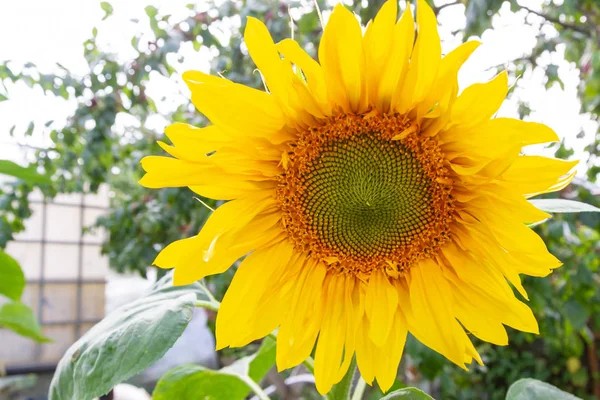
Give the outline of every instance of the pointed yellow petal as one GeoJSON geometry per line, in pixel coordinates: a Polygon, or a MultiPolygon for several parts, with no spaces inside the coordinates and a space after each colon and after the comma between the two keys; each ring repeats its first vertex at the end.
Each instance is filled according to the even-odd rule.
{"type": "Polygon", "coordinates": [[[407,73],[410,57],[413,50],[415,31],[415,25],[410,6],[407,7],[402,16],[394,28],[392,33],[393,37],[393,44],[389,51],[390,54],[386,68],[380,71],[379,84],[377,103],[379,109],[385,112],[389,111],[390,107],[397,102],[407,73]]]}
{"type": "Polygon", "coordinates": [[[364,60],[362,44],[362,34],[360,25],[354,15],[341,4],[337,4],[334,9],[325,28],[319,47],[319,60],[323,69],[329,97],[333,103],[339,106],[345,111],[362,112],[366,109],[366,98],[364,76],[364,60]]]}
{"type": "Polygon", "coordinates": [[[439,265],[429,258],[410,268],[410,302],[415,326],[410,325],[410,331],[422,342],[429,347],[440,353],[459,366],[465,369],[465,356],[473,345],[456,319],[454,308],[452,290],[439,265]]]}
{"type": "Polygon", "coordinates": [[[189,160],[196,160],[220,148],[232,140],[223,132],[213,125],[203,128],[199,128],[188,124],[180,123],[175,123],[165,128],[165,134],[182,154],[181,158],[189,160]]]}
{"type": "Polygon", "coordinates": [[[289,309],[285,315],[278,331],[277,342],[277,366],[280,371],[298,365],[309,356],[314,346],[321,324],[321,316],[322,312],[321,301],[323,282],[326,272],[326,267],[321,263],[316,263],[312,260],[307,260],[301,267],[301,272],[294,287],[289,309]]]}
{"type": "Polygon", "coordinates": [[[224,297],[217,315],[216,327],[217,349],[221,349],[228,346],[240,347],[267,334],[272,330],[276,328],[283,316],[284,307],[288,305],[289,297],[282,287],[278,289],[273,285],[273,281],[285,268],[293,253],[293,245],[285,240],[270,247],[259,250],[249,255],[240,265],[224,297]],[[271,305],[270,309],[261,308],[265,305],[271,305]]]}
{"type": "Polygon", "coordinates": [[[367,289],[365,303],[365,309],[370,322],[370,327],[369,336],[376,346],[381,346],[385,343],[393,324],[393,319],[395,315],[398,304],[398,298],[396,290],[389,282],[386,274],[381,270],[371,273],[367,289]]]}
{"type": "Polygon", "coordinates": [[[247,226],[255,228],[260,227],[267,227],[271,224],[279,222],[267,216],[266,220],[258,217],[256,224],[250,224],[260,212],[272,206],[273,202],[264,198],[264,193],[259,197],[255,196],[231,201],[217,208],[208,219],[205,225],[197,236],[172,243],[160,252],[153,264],[162,268],[176,268],[175,285],[188,284],[209,275],[223,272],[231,266],[233,262],[257,246],[273,238],[278,233],[277,229],[260,237],[255,237],[256,240],[248,240],[247,235],[255,233],[248,230],[241,234],[247,226]],[[247,245],[233,248],[236,239],[247,245]]]}
{"type": "Polygon", "coordinates": [[[477,41],[469,41],[462,44],[448,54],[441,60],[438,74],[436,79],[435,90],[431,90],[427,95],[417,112],[418,117],[424,116],[433,109],[438,114],[442,114],[447,112],[454,101],[458,90],[458,83],[457,78],[459,70],[472,53],[478,48],[481,43],[477,41]]]}
{"type": "Polygon", "coordinates": [[[324,73],[320,65],[305,52],[296,41],[289,39],[286,39],[276,44],[278,51],[288,60],[301,69],[306,79],[306,83],[310,92],[320,106],[325,115],[329,115],[331,111],[331,107],[328,102],[327,93],[327,87],[325,81],[324,73]]]}
{"type": "Polygon", "coordinates": [[[517,190],[526,195],[532,195],[549,191],[560,190],[556,188],[568,184],[572,179],[572,175],[568,174],[578,163],[578,161],[569,161],[550,158],[539,156],[522,156],[517,158],[510,168],[502,175],[503,183],[514,190],[517,190]]]}
{"type": "Polygon", "coordinates": [[[378,104],[379,96],[380,79],[384,70],[387,68],[388,60],[391,56],[393,49],[394,32],[397,15],[397,2],[394,0],[388,0],[381,8],[374,20],[369,24],[363,40],[364,46],[366,65],[365,69],[369,100],[372,105],[378,104]]]}
{"type": "Polygon", "coordinates": [[[325,279],[322,299],[323,315],[321,328],[315,354],[315,367],[314,371],[317,389],[322,394],[328,393],[333,385],[341,380],[348,368],[354,353],[355,334],[356,324],[358,316],[352,300],[352,294],[355,284],[353,277],[329,274],[325,279]]]}
{"type": "Polygon", "coordinates": [[[384,393],[388,391],[395,381],[402,356],[407,335],[407,328],[405,319],[399,307],[394,317],[394,323],[385,344],[379,348],[379,357],[375,360],[376,376],[377,381],[381,389],[384,393]]]}
{"type": "Polygon", "coordinates": [[[195,187],[213,187],[218,194],[218,188],[227,188],[225,197],[211,195],[202,191],[194,190],[204,196],[219,199],[228,199],[239,196],[244,193],[250,193],[262,187],[269,187],[269,183],[263,184],[257,181],[266,179],[258,174],[253,176],[226,172],[214,166],[207,160],[202,163],[185,161],[174,158],[157,156],[147,156],[142,159],[141,164],[146,173],[139,182],[142,186],[150,188],[179,187],[191,187],[193,191],[195,187]],[[233,192],[232,197],[227,197],[233,192]]]}
{"type": "Polygon", "coordinates": [[[487,83],[475,84],[465,89],[462,94],[458,97],[452,109],[452,114],[451,118],[452,124],[459,125],[463,127],[473,126],[489,119],[497,112],[508,93],[508,76],[506,70],[487,83]]]}
{"type": "Polygon", "coordinates": [[[287,104],[289,95],[288,93],[290,80],[286,78],[292,73],[291,70],[284,70],[285,67],[275,47],[275,45],[267,28],[262,22],[257,19],[252,17],[248,17],[244,35],[244,40],[248,48],[249,53],[264,77],[270,92],[279,97],[287,104]]]}
{"type": "Polygon", "coordinates": [[[192,92],[192,101],[199,111],[205,115],[215,125],[232,137],[241,137],[250,136],[267,138],[275,143],[278,142],[277,134],[285,122],[284,115],[274,96],[264,92],[239,84],[234,83],[226,79],[213,77],[198,71],[189,71],[183,74],[183,78],[192,92]]]}
{"type": "Polygon", "coordinates": [[[417,17],[418,33],[417,38],[411,58],[410,65],[407,76],[401,90],[401,96],[396,107],[397,111],[401,113],[405,113],[417,104],[426,98],[435,83],[441,58],[441,43],[437,28],[437,21],[434,12],[425,0],[417,0],[417,17]]]}

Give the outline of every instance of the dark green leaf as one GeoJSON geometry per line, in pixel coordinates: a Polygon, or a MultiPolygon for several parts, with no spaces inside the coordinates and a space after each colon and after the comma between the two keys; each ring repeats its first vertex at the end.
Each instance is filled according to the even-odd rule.
{"type": "Polygon", "coordinates": [[[600,212],[600,208],[595,207],[591,205],[577,201],[560,199],[535,199],[533,200],[529,200],[533,205],[542,210],[551,213],[566,213],[589,212],[600,212]]]}
{"type": "Polygon", "coordinates": [[[506,396],[506,400],[580,400],[579,398],[561,390],[547,383],[534,379],[527,378],[519,380],[511,385],[506,396]]]}
{"type": "Polygon", "coordinates": [[[11,161],[7,160],[0,160],[0,174],[4,174],[9,175],[33,184],[48,183],[51,181],[48,178],[40,175],[36,172],[35,168],[26,168],[22,167],[11,161]]]}
{"type": "Polygon", "coordinates": [[[0,278],[0,295],[3,295],[13,300],[20,300],[25,284],[25,277],[18,263],[10,256],[0,249],[0,278]]]}
{"type": "Polygon", "coordinates": [[[68,350],[59,363],[50,388],[50,400],[87,400],[107,393],[117,384],[140,372],[160,359],[181,335],[191,319],[196,300],[208,300],[205,292],[199,284],[180,287],[172,287],[172,275],[169,274],[162,279],[143,297],[116,310],[89,331],[68,350]]]}
{"type": "Polygon", "coordinates": [[[405,388],[397,390],[388,394],[384,397],[379,400],[401,399],[410,400],[433,400],[433,398],[417,388],[409,387],[410,388],[405,388]]]}
{"type": "Polygon", "coordinates": [[[242,400],[247,396],[251,389],[247,382],[259,382],[275,363],[275,341],[267,336],[264,340],[259,351],[255,354],[238,360],[229,366],[218,370],[212,370],[196,365],[186,365],[175,368],[166,373],[158,383],[153,394],[153,400],[190,399],[200,398],[205,399],[213,399],[242,400]]]}
{"type": "Polygon", "coordinates": [[[5,303],[0,309],[0,326],[7,328],[22,336],[28,337],[40,342],[49,342],[50,340],[42,335],[41,330],[31,309],[21,302],[13,301],[14,302],[5,303]]]}

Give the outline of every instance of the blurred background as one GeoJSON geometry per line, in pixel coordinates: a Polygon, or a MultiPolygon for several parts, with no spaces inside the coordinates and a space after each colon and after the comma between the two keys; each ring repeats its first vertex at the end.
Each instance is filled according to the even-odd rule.
{"type": "MultiPolygon", "coordinates": [[[[3,3],[0,13],[0,158],[28,167],[49,178],[41,184],[0,175],[0,247],[22,266],[27,284],[21,299],[31,310],[40,332],[23,336],[0,326],[0,377],[0,399],[45,399],[50,378],[58,360],[73,342],[117,306],[139,297],[163,273],[149,266],[159,251],[170,242],[196,234],[210,212],[188,189],[147,190],[136,183],[143,176],[139,161],[145,155],[162,153],[155,141],[163,139],[165,126],[176,121],[202,126],[208,123],[192,106],[180,74],[190,69],[221,74],[232,80],[256,87],[263,86],[241,38],[247,15],[264,20],[276,41],[292,36],[315,58],[322,29],[313,0],[170,1],[122,0],[24,0],[3,3]]],[[[530,148],[528,152],[581,160],[575,183],[555,196],[600,205],[600,158],[600,0],[428,0],[437,13],[444,54],[470,38],[477,37],[484,42],[458,75],[461,87],[488,80],[504,68],[510,72],[511,92],[498,115],[543,122],[556,130],[562,141],[551,146],[530,148]]],[[[540,323],[540,336],[508,330],[511,342],[507,347],[490,346],[474,339],[487,365],[464,372],[410,337],[395,387],[416,386],[441,399],[503,399],[510,382],[532,376],[586,399],[600,399],[600,218],[598,213],[561,215],[535,228],[564,266],[545,279],[525,278],[532,308],[540,323]]],[[[214,314],[199,309],[186,333],[160,363],[132,381],[150,392],[154,381],[171,366],[192,362],[218,368],[257,348],[214,352],[214,314]]],[[[266,386],[276,387],[275,399],[319,398],[310,381],[286,387],[284,380],[303,371],[268,374],[266,386]]],[[[345,0],[365,24],[381,6],[383,0],[345,0]]],[[[233,276],[234,269],[207,282],[219,300],[233,276]]],[[[336,1],[317,0],[326,20],[336,1]]],[[[122,399],[150,398],[141,391],[121,395],[122,399]]]]}

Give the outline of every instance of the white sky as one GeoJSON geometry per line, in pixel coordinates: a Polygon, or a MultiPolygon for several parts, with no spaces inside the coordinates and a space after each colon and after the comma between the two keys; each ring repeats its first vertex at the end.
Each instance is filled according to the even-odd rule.
{"type": "MultiPolygon", "coordinates": [[[[126,59],[135,54],[129,41],[135,32],[148,32],[144,7],[151,4],[157,6],[162,13],[180,14],[188,12],[184,6],[192,0],[113,0],[114,15],[102,22],[103,13],[99,0],[22,0],[4,2],[0,16],[0,60],[13,60],[17,64],[33,62],[44,72],[54,71],[57,61],[77,76],[87,72],[82,43],[91,36],[92,27],[98,26],[98,44],[126,59]],[[137,24],[130,19],[139,19],[141,23],[137,24]]],[[[588,116],[579,114],[580,106],[577,98],[578,72],[575,66],[565,61],[563,55],[564,49],[559,49],[559,54],[546,54],[542,59],[542,64],[551,62],[559,66],[559,75],[565,85],[564,92],[557,84],[547,91],[543,84],[544,74],[540,68],[520,78],[514,97],[502,106],[499,116],[517,117],[517,99],[526,100],[533,111],[528,119],[549,125],[581,155],[585,145],[589,143],[597,127],[588,116]],[[587,134],[585,139],[574,139],[582,129],[587,134]]],[[[22,83],[7,85],[9,100],[0,103],[0,158],[23,160],[24,150],[15,143],[43,146],[48,144],[47,131],[42,125],[49,120],[55,120],[58,128],[74,109],[76,102],[44,95],[40,89],[31,89],[22,83]],[[38,125],[32,138],[9,138],[9,129],[16,124],[16,132],[23,132],[32,119],[38,125]]],[[[495,66],[504,64],[529,53],[535,44],[539,30],[524,23],[526,18],[537,25],[542,19],[529,15],[524,11],[514,14],[505,3],[500,13],[493,21],[493,28],[482,35],[483,44],[465,65],[459,76],[461,89],[472,83],[485,81],[493,76],[495,66]]],[[[177,81],[155,76],[152,80],[148,92],[158,103],[159,111],[169,111],[186,100],[187,94],[184,85],[177,81]],[[159,101],[165,95],[167,100],[159,101]]],[[[439,16],[440,30],[445,54],[461,43],[460,39],[450,34],[465,26],[463,5],[444,8],[439,16]]],[[[184,46],[181,52],[185,61],[175,66],[179,73],[191,68],[208,71],[211,54],[205,47],[196,53],[191,46],[184,46]]],[[[540,9],[542,0],[520,0],[521,4],[534,9],[540,9]]],[[[169,122],[157,116],[154,129],[161,130],[169,122]]],[[[547,33],[556,34],[553,28],[546,26],[547,33]]],[[[437,5],[449,0],[436,0],[437,5]]],[[[304,4],[312,0],[300,0],[304,4]]]]}

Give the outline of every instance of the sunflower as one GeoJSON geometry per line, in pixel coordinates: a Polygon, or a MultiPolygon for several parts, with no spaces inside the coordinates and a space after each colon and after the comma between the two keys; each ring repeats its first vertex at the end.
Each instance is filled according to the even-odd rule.
{"type": "Polygon", "coordinates": [[[318,391],[325,393],[342,378],[354,356],[364,381],[388,390],[394,381],[408,331],[420,341],[463,368],[474,360],[483,363],[468,335],[502,346],[508,342],[505,326],[538,334],[538,325],[529,307],[515,297],[514,289],[527,299],[519,274],[543,277],[562,264],[548,252],[544,243],[527,225],[551,217],[526,200],[532,196],[562,189],[573,179],[575,162],[520,154],[523,146],[559,140],[554,132],[543,124],[493,117],[509,91],[507,73],[503,72],[487,83],[474,84],[458,95],[457,72],[479,43],[469,40],[443,57],[434,13],[424,0],[417,1],[416,22],[409,6],[397,21],[397,3],[389,0],[363,31],[355,16],[340,4],[334,8],[322,36],[316,62],[291,38],[275,44],[263,22],[248,17],[244,38],[248,51],[264,79],[267,92],[192,70],[182,76],[191,91],[193,104],[213,123],[204,129],[176,122],[165,130],[173,145],[159,143],[172,157],[148,156],[141,161],[146,173],[140,184],[152,188],[187,186],[200,196],[227,201],[215,210],[197,236],[173,242],[156,257],[155,266],[174,269],[175,285],[186,285],[209,275],[222,273],[243,256],[216,318],[217,348],[243,346],[277,329],[277,365],[280,370],[296,366],[314,351],[314,370],[318,391]]]}

